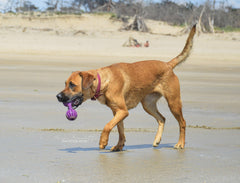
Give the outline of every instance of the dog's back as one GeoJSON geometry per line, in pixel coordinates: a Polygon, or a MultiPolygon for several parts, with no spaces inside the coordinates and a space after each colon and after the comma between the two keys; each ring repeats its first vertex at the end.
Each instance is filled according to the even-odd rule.
{"type": "Polygon", "coordinates": [[[108,88],[112,91],[109,93],[115,93],[120,91],[122,96],[124,96],[126,105],[128,109],[134,108],[146,95],[153,92],[155,87],[164,79],[164,74],[171,72],[172,68],[168,66],[166,62],[157,61],[151,60],[153,61],[143,61],[132,63],[120,63],[112,65],[106,68],[111,71],[110,84],[111,88],[108,88]]]}

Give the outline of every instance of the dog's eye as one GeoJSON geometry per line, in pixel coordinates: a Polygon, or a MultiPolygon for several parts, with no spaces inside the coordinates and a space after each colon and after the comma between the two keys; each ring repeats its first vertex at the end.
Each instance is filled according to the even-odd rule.
{"type": "Polygon", "coordinates": [[[69,88],[72,89],[73,89],[77,86],[73,83],[71,81],[69,84],[69,88]]]}

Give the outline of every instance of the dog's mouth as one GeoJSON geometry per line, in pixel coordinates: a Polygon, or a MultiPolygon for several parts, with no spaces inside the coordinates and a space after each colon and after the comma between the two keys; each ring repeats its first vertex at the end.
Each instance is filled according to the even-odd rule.
{"type": "Polygon", "coordinates": [[[71,103],[73,109],[75,109],[80,105],[82,104],[83,100],[83,96],[82,95],[80,96],[76,96],[66,102],[64,102],[62,103],[66,106],[68,106],[69,103],[71,103]]]}

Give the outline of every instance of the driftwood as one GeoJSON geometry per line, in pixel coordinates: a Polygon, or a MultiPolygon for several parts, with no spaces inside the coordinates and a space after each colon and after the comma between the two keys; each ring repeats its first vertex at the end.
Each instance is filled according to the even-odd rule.
{"type": "Polygon", "coordinates": [[[209,26],[210,30],[211,33],[215,33],[214,26],[214,19],[211,19],[211,17],[208,17],[209,26]]]}
{"type": "Polygon", "coordinates": [[[206,30],[203,24],[202,23],[202,17],[205,10],[205,6],[204,6],[201,12],[198,20],[197,29],[197,35],[199,35],[203,32],[206,32],[206,30]]]}
{"type": "Polygon", "coordinates": [[[79,34],[86,35],[87,35],[85,31],[79,30],[73,33],[74,37],[75,36],[79,34]]]}
{"type": "Polygon", "coordinates": [[[190,32],[191,28],[187,23],[185,23],[185,27],[178,33],[177,32],[177,36],[180,36],[186,34],[190,32]]]}
{"type": "MultiPolygon", "coordinates": [[[[202,17],[205,10],[205,6],[204,6],[200,14],[199,18],[197,22],[197,35],[199,36],[202,32],[206,32],[206,30],[203,24],[202,23],[202,17]]],[[[191,29],[191,26],[186,23],[185,22],[185,26],[177,35],[179,36],[189,33],[191,29]]]]}
{"type": "Polygon", "coordinates": [[[98,11],[96,12],[101,11],[106,12],[110,12],[115,10],[115,3],[112,2],[112,0],[109,0],[107,4],[106,2],[103,6],[98,7],[95,11],[98,11]]]}
{"type": "Polygon", "coordinates": [[[214,21],[215,20],[211,19],[210,15],[208,18],[209,29],[206,29],[206,28],[202,22],[202,17],[205,10],[205,6],[204,6],[199,17],[197,28],[197,33],[198,35],[203,32],[206,32],[204,33],[208,32],[212,33],[216,32],[214,30],[214,21]]]}
{"type": "Polygon", "coordinates": [[[24,27],[22,31],[22,32],[26,32],[29,28],[29,30],[40,31],[47,32],[54,31],[54,29],[48,28],[30,28],[24,27]]]}
{"type": "Polygon", "coordinates": [[[132,23],[129,24],[121,29],[122,30],[131,30],[143,32],[148,32],[149,30],[146,24],[145,23],[143,18],[139,16],[135,15],[132,23]]]}
{"type": "MultiPolygon", "coordinates": [[[[205,6],[204,6],[201,12],[197,22],[197,35],[200,35],[201,33],[205,33],[209,32],[212,33],[216,32],[214,30],[214,21],[215,20],[211,19],[210,15],[208,18],[208,23],[209,27],[207,30],[204,24],[203,22],[202,24],[202,20],[203,14],[205,11],[205,6]]],[[[178,35],[182,35],[190,32],[191,28],[191,26],[189,26],[186,22],[185,25],[184,29],[181,30],[178,34],[178,35]]]]}

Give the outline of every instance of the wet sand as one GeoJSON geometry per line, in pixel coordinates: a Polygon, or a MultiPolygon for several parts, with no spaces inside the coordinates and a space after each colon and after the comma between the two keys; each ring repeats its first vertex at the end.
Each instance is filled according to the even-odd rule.
{"type": "MultiPolygon", "coordinates": [[[[158,148],[152,148],[151,143],[155,134],[154,133],[126,132],[127,144],[124,151],[115,153],[109,152],[110,146],[107,146],[107,150],[99,151],[97,144],[100,133],[92,132],[71,132],[67,133],[59,132],[45,132],[22,130],[7,132],[1,134],[1,172],[0,176],[1,182],[68,182],[72,183],[85,182],[188,182],[239,182],[240,179],[239,174],[239,142],[237,138],[239,137],[239,131],[234,131],[226,130],[216,131],[196,129],[188,129],[187,137],[187,145],[185,150],[175,150],[172,148],[177,138],[175,133],[178,129],[165,129],[164,139],[158,148]]],[[[116,142],[118,135],[112,132],[109,145],[113,145],[116,142]]]]}
{"type": "Polygon", "coordinates": [[[107,35],[98,35],[93,38],[84,36],[77,37],[46,34],[7,32],[0,30],[0,36],[3,41],[0,44],[0,97],[0,155],[0,182],[8,183],[19,182],[73,183],[84,182],[214,182],[240,182],[240,155],[240,110],[239,82],[240,78],[240,40],[225,39],[220,35],[204,35],[196,37],[191,57],[183,64],[174,70],[180,80],[184,116],[188,125],[186,140],[186,148],[182,150],[172,149],[178,138],[178,123],[171,114],[164,99],[158,101],[158,108],[167,119],[161,144],[156,148],[151,147],[158,126],[154,119],[143,111],[141,105],[130,111],[129,117],[125,120],[126,136],[126,146],[122,152],[113,153],[108,150],[117,143],[118,135],[115,129],[110,135],[110,140],[106,150],[98,150],[98,143],[101,129],[112,117],[111,111],[105,106],[89,100],[77,109],[78,117],[76,121],[70,123],[65,117],[66,108],[56,101],[55,95],[64,87],[64,82],[71,72],[77,70],[88,70],[119,62],[131,62],[148,59],[168,60],[178,54],[184,44],[186,36],[174,37],[146,34],[137,34],[138,38],[144,40],[147,36],[151,41],[150,48],[124,48],[120,45],[128,38],[126,33],[106,33],[107,35]]]}

